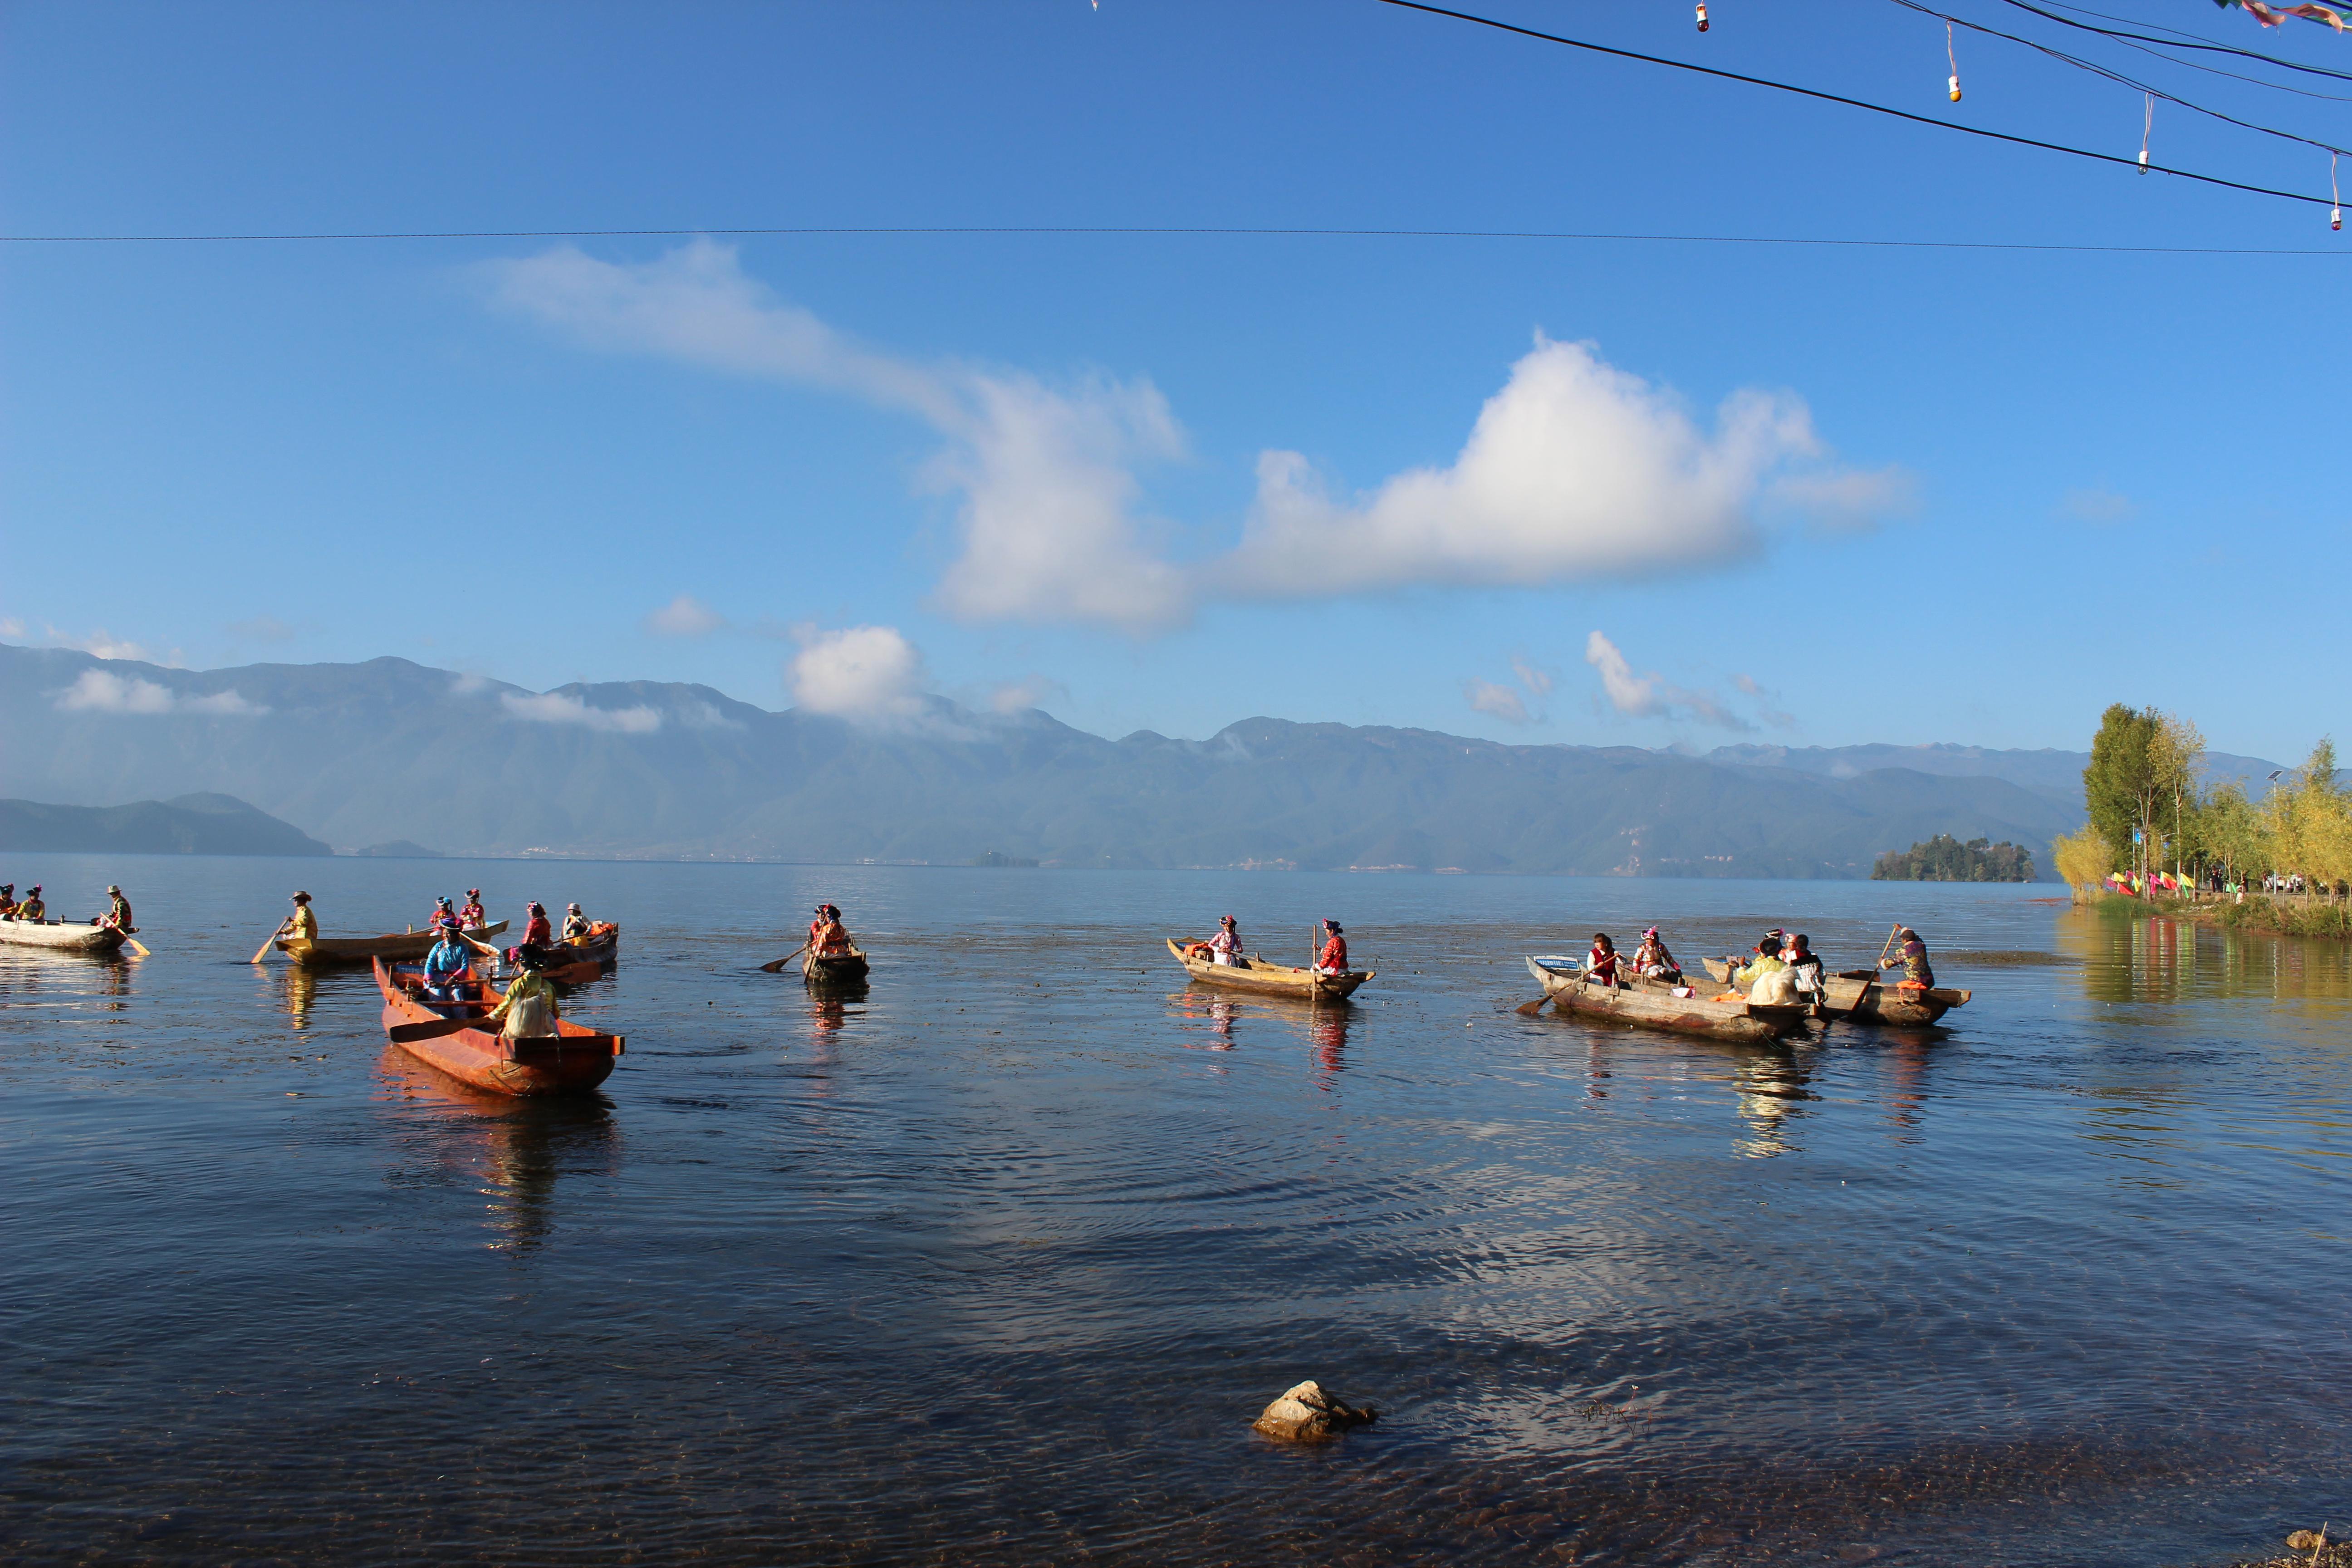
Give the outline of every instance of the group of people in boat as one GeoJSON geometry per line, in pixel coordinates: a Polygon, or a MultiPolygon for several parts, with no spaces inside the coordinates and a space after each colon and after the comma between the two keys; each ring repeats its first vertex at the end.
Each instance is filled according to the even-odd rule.
{"type": "MultiPolygon", "coordinates": [[[[14,921],[38,924],[47,921],[47,910],[42,885],[32,885],[23,900],[16,898],[15,883],[0,884],[0,921],[14,921]]],[[[110,927],[129,934],[134,931],[131,906],[119,885],[110,884],[107,889],[110,905],[106,913],[91,918],[89,922],[91,926],[110,927]]]]}
{"type": "MultiPolygon", "coordinates": [[[[1823,961],[1811,948],[1809,935],[1777,927],[1766,932],[1746,956],[1727,955],[1721,961],[1728,970],[1728,983],[1754,1002],[1789,1004],[1819,1003],[1826,994],[1823,961]]],[[[1630,959],[1619,951],[1608,932],[1595,932],[1585,967],[1588,983],[1628,986],[1643,982],[1678,987],[1686,984],[1683,972],[1654,925],[1643,931],[1641,943],[1630,959]]],[[[1891,943],[1895,952],[1879,963],[1880,969],[1902,968],[1905,973],[1897,990],[1922,992],[1934,988],[1935,980],[1927,945],[1912,927],[1899,926],[1891,943]]]]}
{"type": "MultiPolygon", "coordinates": [[[[1243,956],[1243,942],[1234,916],[1227,914],[1221,917],[1218,931],[1205,942],[1192,943],[1188,952],[1217,966],[1247,967],[1248,960],[1243,956]]],[[[1318,935],[1322,940],[1311,967],[1316,973],[1335,975],[1349,973],[1349,953],[1343,928],[1339,921],[1326,918],[1318,923],[1318,935]]]]}

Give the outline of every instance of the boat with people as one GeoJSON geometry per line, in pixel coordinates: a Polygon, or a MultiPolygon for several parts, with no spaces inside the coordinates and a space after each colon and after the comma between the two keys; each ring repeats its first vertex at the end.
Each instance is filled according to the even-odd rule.
{"type": "Polygon", "coordinates": [[[564,985],[590,984],[616,963],[619,928],[614,922],[595,922],[585,936],[544,945],[533,949],[542,973],[550,979],[564,985]]]}
{"type": "MultiPolygon", "coordinates": [[[[1828,1016],[1899,1026],[1922,1026],[1935,1024],[1950,1009],[1966,1005],[1972,998],[1972,990],[1936,987],[1912,991],[1883,981],[1874,970],[1851,970],[1822,977],[1822,1008],[1828,1016]]],[[[1716,980],[1728,984],[1731,969],[1727,961],[1711,958],[1703,960],[1708,973],[1716,980]]]]}
{"type": "MultiPolygon", "coordinates": [[[[398,963],[422,959],[438,941],[437,931],[425,931],[371,937],[341,939],[279,936],[271,944],[296,964],[307,966],[358,965],[379,960],[398,963]]],[[[490,925],[465,930],[463,935],[482,942],[505,931],[510,922],[501,920],[490,925]]]]}
{"type": "Polygon", "coordinates": [[[805,984],[815,986],[854,986],[866,984],[869,977],[869,963],[866,954],[853,943],[845,948],[820,952],[812,949],[803,953],[803,973],[805,984]]]}
{"type": "Polygon", "coordinates": [[[1165,939],[1168,949],[1195,983],[1313,1001],[1346,1000],[1378,972],[1345,970],[1334,973],[1319,969],[1273,964],[1259,954],[1232,954],[1230,962],[1216,962],[1206,942],[1180,944],[1175,939],[1165,939]]]}
{"type": "Polygon", "coordinates": [[[10,918],[0,921],[0,943],[45,949],[49,951],[90,954],[114,953],[123,946],[129,933],[118,927],[103,923],[62,921],[51,920],[31,921],[10,918]]]}
{"type": "Polygon", "coordinates": [[[568,1020],[553,1019],[553,1034],[509,1037],[491,1016],[503,998],[493,984],[475,970],[457,987],[457,1000],[433,1000],[421,995],[424,973],[377,957],[372,966],[384,1003],[381,1020],[392,1043],[411,1056],[471,1087],[495,1093],[522,1097],[585,1092],[604,1083],[625,1049],[625,1037],[604,1033],[568,1020]]]}
{"type": "Polygon", "coordinates": [[[1582,960],[1557,955],[1529,955],[1525,961],[1529,973],[1544,988],[1555,1009],[1610,1021],[1703,1036],[1734,1043],[1766,1044],[1800,1031],[1811,1009],[1807,1005],[1759,1004],[1741,997],[1702,996],[1696,987],[1644,980],[1612,984],[1589,978],[1582,960]]]}

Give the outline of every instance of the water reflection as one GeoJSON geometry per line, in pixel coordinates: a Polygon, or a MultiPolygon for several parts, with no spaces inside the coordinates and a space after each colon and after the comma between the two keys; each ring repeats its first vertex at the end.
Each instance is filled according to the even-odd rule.
{"type": "Polygon", "coordinates": [[[1745,1048],[1736,1065],[1737,1112],[1748,1129],[1748,1137],[1734,1142],[1738,1153],[1753,1158],[1770,1158],[1801,1149],[1789,1123],[1801,1114],[1804,1101],[1819,1098],[1806,1088],[1811,1076],[1797,1049],[1785,1046],[1745,1048]]]}
{"type": "Polygon", "coordinates": [[[561,1173],[611,1175],[616,1167],[619,1139],[609,1101],[601,1095],[525,1100],[478,1094],[467,1089],[394,1047],[385,1048],[382,1077],[403,1110],[436,1111],[432,1127],[440,1137],[436,1163],[465,1172],[489,1200],[488,1225],[497,1237],[489,1245],[528,1252],[556,1229],[553,1197],[561,1173]]]}
{"type": "Polygon", "coordinates": [[[807,992],[808,1037],[813,1044],[822,1047],[830,1046],[845,1026],[853,1003],[861,1008],[868,998],[868,988],[864,985],[847,986],[810,987],[807,992]]]}
{"type": "Polygon", "coordinates": [[[284,968],[284,1007],[297,1030],[308,1029],[318,986],[316,972],[305,966],[289,965],[284,968]]]}
{"type": "Polygon", "coordinates": [[[2057,917],[2055,936],[2060,952],[2080,963],[2084,992],[2092,1000],[2109,1003],[2169,1003],[2194,997],[2294,999],[2352,997],[2352,943],[2246,931],[2160,915],[2144,915],[2129,907],[2113,903],[2066,910],[2057,917]]]}

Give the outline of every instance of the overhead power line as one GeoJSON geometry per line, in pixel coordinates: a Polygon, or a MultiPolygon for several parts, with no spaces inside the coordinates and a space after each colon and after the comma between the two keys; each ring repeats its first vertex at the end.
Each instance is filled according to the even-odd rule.
{"type": "MultiPolygon", "coordinates": [[[[2158,27],[2158,31],[2176,34],[2170,38],[2153,37],[2146,33],[2103,27],[2074,20],[2023,0],[2002,0],[2006,4],[2059,24],[2114,38],[2177,48],[2222,54],[2256,60],[2294,71],[2352,82],[2352,72],[2309,65],[2240,47],[2203,40],[2198,36],[2180,33],[2175,29],[2158,27]]],[[[2081,15],[2102,16],[2068,5],[2081,15]]]]}
{"type": "Polygon", "coordinates": [[[1381,4],[1475,25],[1536,40],[1789,93],[1864,110],[1945,131],[2079,157],[2136,170],[2151,171],[2216,186],[2323,206],[2333,205],[2332,199],[2262,186],[2104,153],[1927,116],[1835,93],[1579,39],[1416,0],[1376,0],[1381,4]]]}
{"type": "Polygon", "coordinates": [[[1895,5],[1983,35],[2012,42],[2092,74],[2226,123],[2337,154],[2352,155],[2352,149],[2242,120],[2181,98],[2159,87],[2133,79],[2104,66],[2021,36],[1996,29],[1933,8],[1916,0],[1890,0],[1895,5]]]}
{"type": "Polygon", "coordinates": [[[625,238],[1030,237],[1454,239],[1942,250],[2031,253],[2352,258],[2352,250],[2336,247],[2282,247],[2179,246],[1510,229],[1205,226],[832,226],[445,230],[0,235],[0,244],[31,245],[414,241],[625,238]]]}

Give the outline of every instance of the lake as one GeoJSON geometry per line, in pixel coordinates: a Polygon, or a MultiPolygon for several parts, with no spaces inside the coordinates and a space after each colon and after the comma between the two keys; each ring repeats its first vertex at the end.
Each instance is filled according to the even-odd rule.
{"type": "Polygon", "coordinates": [[[13,1563],[2215,1563],[2352,1511],[2347,1225],[2352,1225],[2352,950],[2076,912],[2028,887],[635,864],[13,856],[0,874],[79,917],[123,882],[153,958],[110,963],[0,948],[2,1540],[13,1563]],[[246,963],[299,885],[316,894],[326,935],[403,929],[471,884],[518,927],[528,897],[621,922],[622,963],[566,1008],[630,1039],[604,1090],[574,1105],[478,1099],[386,1047],[371,979],[246,963]],[[1519,958],[1659,922],[1687,964],[1787,923],[1843,968],[1868,963],[1898,917],[1934,944],[1940,984],[1975,990],[1941,1032],[1830,1026],[1818,1039],[1757,1050],[1512,1011],[1537,993],[1519,958]],[[1302,963],[1317,917],[1339,917],[1373,981],[1346,1008],[1226,999],[1191,990],[1160,942],[1230,913],[1268,957],[1302,963]],[[826,897],[874,956],[866,998],[829,1004],[756,964],[784,953],[826,897]],[[1314,1448],[1276,1446],[1248,1429],[1268,1401],[1309,1375],[1383,1412],[1378,1426],[1314,1448]]]}

